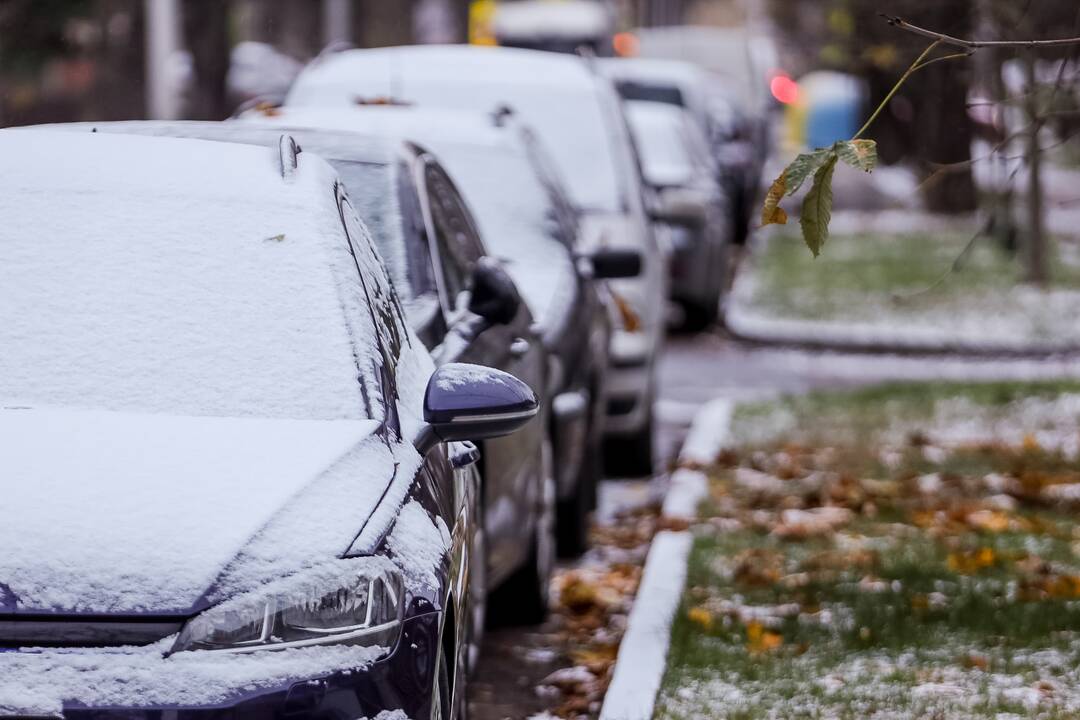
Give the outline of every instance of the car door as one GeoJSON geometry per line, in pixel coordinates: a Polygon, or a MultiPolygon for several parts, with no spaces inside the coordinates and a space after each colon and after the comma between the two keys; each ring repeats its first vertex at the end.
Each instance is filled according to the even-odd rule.
{"type": "MultiPolygon", "coordinates": [[[[467,206],[443,168],[429,155],[422,155],[417,161],[414,174],[425,221],[447,324],[446,338],[433,353],[438,362],[467,362],[494,367],[512,374],[529,384],[540,395],[544,390],[546,359],[540,339],[534,333],[528,308],[522,303],[514,320],[506,325],[488,324],[468,310],[474,267],[487,254],[467,206]]],[[[542,459],[545,422],[539,418],[514,435],[483,443],[481,459],[485,523],[492,584],[502,580],[528,557],[545,465],[542,459]]]]}

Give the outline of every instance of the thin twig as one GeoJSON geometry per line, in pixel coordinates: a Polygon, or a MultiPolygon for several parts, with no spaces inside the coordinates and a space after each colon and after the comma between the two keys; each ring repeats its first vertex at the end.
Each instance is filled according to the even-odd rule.
{"type": "Polygon", "coordinates": [[[989,218],[970,238],[946,270],[940,276],[927,286],[909,293],[893,293],[893,300],[899,302],[905,302],[930,293],[940,287],[952,275],[959,272],[963,269],[964,262],[974,247],[977,240],[985,234],[991,226],[989,218]]]}
{"type": "Polygon", "coordinates": [[[881,13],[881,16],[885,18],[890,25],[899,29],[946,44],[973,50],[986,47],[1049,47],[1073,45],[1080,45],[1080,37],[1062,38],[1039,40],[976,40],[959,38],[911,24],[899,17],[881,13]]]}
{"type": "Polygon", "coordinates": [[[918,70],[920,64],[941,42],[935,41],[928,46],[905,71],[886,96],[876,108],[870,117],[852,138],[852,140],[856,140],[860,138],[872,124],[888,104],[892,98],[904,84],[911,75],[918,70]]]}

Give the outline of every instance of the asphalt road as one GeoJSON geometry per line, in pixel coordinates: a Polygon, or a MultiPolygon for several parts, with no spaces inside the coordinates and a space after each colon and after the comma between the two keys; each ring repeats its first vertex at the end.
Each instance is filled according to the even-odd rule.
{"type": "MultiPolygon", "coordinates": [[[[950,356],[874,355],[837,352],[814,352],[746,344],[726,337],[718,331],[691,336],[671,336],[660,367],[660,397],[658,403],[658,460],[665,468],[676,454],[697,408],[719,395],[742,401],[813,390],[852,387],[890,380],[979,379],[1004,378],[1027,379],[1063,375],[1080,376],[1080,359],[1071,358],[1043,361],[968,359],[950,356]]],[[[539,696],[535,688],[548,674],[569,664],[558,650],[557,630],[549,625],[538,628],[505,628],[488,632],[478,673],[471,679],[470,698],[471,720],[495,720],[526,718],[552,707],[552,699],[539,696]]],[[[610,517],[613,505],[663,490],[663,472],[650,480],[607,480],[602,487],[600,514],[610,517]]]]}

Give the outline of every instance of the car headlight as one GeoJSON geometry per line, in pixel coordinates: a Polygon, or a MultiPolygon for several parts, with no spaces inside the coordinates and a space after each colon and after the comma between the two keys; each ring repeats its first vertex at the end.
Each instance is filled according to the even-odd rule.
{"type": "Polygon", "coordinates": [[[232,599],[205,611],[187,622],[176,641],[171,653],[194,650],[245,652],[326,644],[352,644],[393,648],[400,633],[404,607],[404,586],[399,571],[386,559],[369,557],[338,561],[327,567],[301,573],[267,585],[262,590],[232,599]]]}

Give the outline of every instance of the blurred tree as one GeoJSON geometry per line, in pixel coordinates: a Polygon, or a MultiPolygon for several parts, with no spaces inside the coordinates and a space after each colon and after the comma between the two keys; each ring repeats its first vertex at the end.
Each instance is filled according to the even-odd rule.
{"type": "Polygon", "coordinates": [[[228,0],[183,0],[182,11],[183,41],[191,56],[191,81],[188,91],[185,116],[194,119],[208,119],[215,120],[227,117],[231,109],[227,101],[226,78],[229,66],[229,22],[232,3],[228,0]]]}

